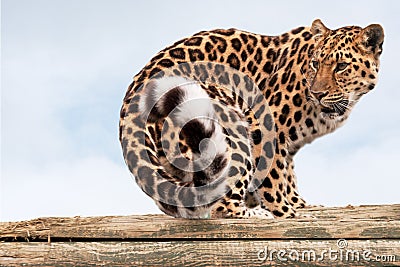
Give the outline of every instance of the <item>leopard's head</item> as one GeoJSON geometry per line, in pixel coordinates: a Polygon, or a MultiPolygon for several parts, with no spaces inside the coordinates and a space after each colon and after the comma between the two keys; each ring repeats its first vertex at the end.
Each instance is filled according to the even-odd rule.
{"type": "Polygon", "coordinates": [[[363,28],[354,26],[341,28],[336,30],[330,30],[319,20],[315,20],[312,25],[310,30],[315,41],[315,47],[313,55],[311,55],[310,66],[307,72],[309,86],[308,95],[309,99],[321,108],[321,116],[328,120],[339,120],[345,116],[347,116],[360,97],[374,88],[377,82],[379,67],[380,65],[379,58],[382,52],[382,46],[384,38],[384,32],[382,27],[376,23],[363,28]]]}

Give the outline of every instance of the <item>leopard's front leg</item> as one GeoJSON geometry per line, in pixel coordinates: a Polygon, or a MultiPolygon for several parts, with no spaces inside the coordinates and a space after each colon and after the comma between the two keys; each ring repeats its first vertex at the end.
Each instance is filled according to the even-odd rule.
{"type": "Polygon", "coordinates": [[[260,205],[253,207],[249,207],[245,200],[243,189],[240,189],[236,187],[225,196],[217,203],[213,207],[211,214],[211,218],[250,218],[269,219],[273,219],[274,215],[267,208],[260,205]]]}
{"type": "Polygon", "coordinates": [[[288,201],[295,209],[302,208],[306,207],[306,201],[298,194],[297,179],[294,170],[294,164],[293,159],[289,158],[288,157],[287,162],[288,162],[286,180],[287,180],[286,193],[288,201]]]}
{"type": "Polygon", "coordinates": [[[268,176],[262,181],[257,191],[261,200],[262,205],[268,208],[273,213],[275,217],[285,218],[296,217],[296,208],[301,208],[305,206],[305,202],[298,193],[297,188],[295,175],[293,169],[293,162],[287,155],[286,150],[282,149],[275,154],[274,161],[270,169],[268,176]]]}

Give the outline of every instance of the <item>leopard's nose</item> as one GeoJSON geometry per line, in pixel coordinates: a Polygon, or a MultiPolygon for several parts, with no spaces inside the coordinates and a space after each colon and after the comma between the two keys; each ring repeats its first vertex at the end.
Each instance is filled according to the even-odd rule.
{"type": "Polygon", "coordinates": [[[328,91],[316,92],[311,91],[311,92],[315,97],[317,99],[320,101],[326,96],[327,96],[329,92],[328,91]]]}

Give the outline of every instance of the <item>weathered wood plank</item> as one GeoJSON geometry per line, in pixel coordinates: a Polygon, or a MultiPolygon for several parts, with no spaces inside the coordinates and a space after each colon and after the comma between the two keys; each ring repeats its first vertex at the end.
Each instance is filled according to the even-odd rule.
{"type": "Polygon", "coordinates": [[[367,241],[355,240],[347,240],[347,247],[339,247],[336,240],[324,240],[264,241],[237,240],[231,241],[214,241],[181,241],[159,242],[60,242],[54,243],[36,242],[32,243],[22,242],[11,242],[1,244],[0,257],[0,266],[97,266],[101,265],[114,266],[261,266],[372,266],[398,266],[400,262],[400,241],[386,240],[371,240],[367,241]]]}
{"type": "Polygon", "coordinates": [[[400,205],[381,205],[356,207],[334,208],[313,207],[304,210],[311,218],[284,220],[192,220],[176,219],[161,215],[76,218],[43,218],[22,222],[0,223],[0,266],[95,266],[102,265],[125,266],[271,266],[400,266],[400,205]],[[346,243],[342,248],[337,246],[346,243]],[[339,237],[345,239],[338,242],[339,237]]]}
{"type": "Polygon", "coordinates": [[[310,218],[279,220],[265,220],[251,219],[235,220],[231,219],[219,220],[193,220],[177,219],[162,215],[131,216],[109,217],[42,218],[24,222],[0,223],[0,240],[25,240],[37,241],[44,240],[111,239],[179,239],[185,238],[196,239],[294,239],[315,238],[320,239],[355,238],[359,239],[378,238],[400,239],[400,204],[394,205],[368,206],[339,208],[331,208],[315,207],[306,209],[302,212],[315,217],[310,218]]]}

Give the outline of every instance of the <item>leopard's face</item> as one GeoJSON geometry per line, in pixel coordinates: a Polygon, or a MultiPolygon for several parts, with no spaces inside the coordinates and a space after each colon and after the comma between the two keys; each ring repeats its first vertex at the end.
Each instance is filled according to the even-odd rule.
{"type": "Polygon", "coordinates": [[[319,106],[321,111],[320,116],[327,120],[341,120],[348,115],[361,96],[367,93],[373,89],[377,82],[379,67],[379,57],[382,51],[383,38],[384,34],[381,25],[371,25],[364,29],[357,27],[347,27],[332,31],[326,28],[320,21],[316,21],[311,28],[316,38],[316,47],[310,61],[310,65],[307,73],[309,86],[308,97],[315,105],[319,106]]]}

